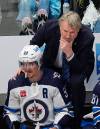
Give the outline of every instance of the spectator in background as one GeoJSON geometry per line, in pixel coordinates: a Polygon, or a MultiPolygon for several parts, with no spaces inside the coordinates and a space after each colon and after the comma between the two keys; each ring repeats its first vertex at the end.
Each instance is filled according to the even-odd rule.
{"type": "Polygon", "coordinates": [[[68,12],[70,9],[70,0],[64,0],[63,3],[63,14],[68,12]]]}
{"type": "Polygon", "coordinates": [[[62,7],[61,7],[63,11],[62,10],[62,14],[69,11],[69,10],[72,11],[70,10],[77,12],[80,16],[81,20],[83,18],[84,14],[84,12],[89,4],[89,0],[61,0],[62,2],[62,7]]]}
{"type": "Polygon", "coordinates": [[[100,0],[90,0],[90,3],[86,10],[84,14],[84,16],[82,20],[82,23],[90,27],[93,32],[98,32],[99,34],[100,30],[100,0]]]}
{"type": "MultiPolygon", "coordinates": [[[[21,123],[20,129],[35,129],[36,125],[43,129],[43,128],[47,128],[47,129],[51,128],[56,129],[64,129],[64,128],[73,123],[70,123],[73,118],[73,114],[71,110],[71,103],[69,99],[68,100],[68,95],[64,87],[64,83],[62,82],[60,74],[52,70],[45,68],[41,67],[42,61],[41,62],[42,57],[42,53],[40,49],[37,45],[26,45],[22,50],[19,55],[19,63],[20,67],[25,71],[26,77],[22,73],[21,75],[16,77],[16,80],[10,80],[8,84],[8,102],[8,107],[13,110],[21,108],[21,112],[16,114],[17,113],[12,113],[18,118],[20,115],[19,120],[21,123]]],[[[14,118],[13,116],[12,121],[14,118]]],[[[11,114],[11,109],[10,112],[11,114]]]]}
{"type": "Polygon", "coordinates": [[[70,3],[70,10],[76,11],[80,16],[81,20],[83,18],[84,12],[86,9],[86,8],[89,4],[89,0],[71,0],[70,3]]]}
{"type": "Polygon", "coordinates": [[[21,21],[22,27],[25,26],[26,26],[33,23],[33,25],[36,20],[36,22],[35,26],[37,26],[36,23],[37,25],[37,20],[41,21],[40,22],[42,21],[43,23],[48,19],[46,18],[51,19],[59,18],[61,14],[61,1],[59,0],[52,0],[54,1],[50,0],[20,0],[19,3],[19,9],[17,19],[17,21],[21,21]],[[43,17],[44,22],[41,20],[43,17]]]}

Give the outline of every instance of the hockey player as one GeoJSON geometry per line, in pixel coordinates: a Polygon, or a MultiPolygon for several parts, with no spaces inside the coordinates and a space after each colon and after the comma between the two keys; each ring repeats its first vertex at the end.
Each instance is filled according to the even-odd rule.
{"type": "MultiPolygon", "coordinates": [[[[43,54],[40,49],[37,45],[28,45],[23,48],[23,49],[19,55],[19,64],[25,73],[25,77],[23,74],[21,76],[17,76],[15,80],[10,80],[8,84],[8,95],[7,99],[8,107],[11,109],[20,109],[20,112],[14,113],[13,115],[20,116],[18,120],[22,123],[20,125],[20,129],[32,129],[37,127],[42,128],[46,127],[47,128],[52,128],[54,129],[63,128],[66,126],[70,126],[70,123],[73,118],[73,111],[70,109],[72,108],[71,103],[68,98],[68,95],[64,87],[60,74],[49,69],[42,68],[41,65],[42,54],[43,54]],[[18,81],[20,83],[17,83],[17,79],[18,81]]],[[[11,111],[10,114],[12,114],[11,111]]]]}
{"type": "Polygon", "coordinates": [[[96,129],[100,129],[100,79],[94,88],[93,91],[92,101],[93,107],[92,106],[93,114],[93,118],[94,124],[96,128],[96,129]]]}

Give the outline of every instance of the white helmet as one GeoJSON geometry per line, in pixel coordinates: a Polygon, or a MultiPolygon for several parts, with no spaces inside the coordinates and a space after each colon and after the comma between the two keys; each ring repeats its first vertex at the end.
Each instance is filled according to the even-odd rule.
{"type": "Polygon", "coordinates": [[[20,53],[19,54],[19,60],[18,58],[19,62],[23,63],[26,62],[37,62],[39,66],[41,65],[40,61],[42,57],[43,53],[40,48],[36,45],[28,45],[24,46],[24,47],[20,53]]]}

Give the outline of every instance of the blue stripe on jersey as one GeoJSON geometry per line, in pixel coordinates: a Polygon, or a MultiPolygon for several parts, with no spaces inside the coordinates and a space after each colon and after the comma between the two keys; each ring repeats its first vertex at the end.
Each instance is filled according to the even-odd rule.
{"type": "Polygon", "coordinates": [[[8,107],[5,105],[4,108],[6,111],[11,111],[9,112],[15,113],[20,111],[20,109],[15,109],[8,107]]]}
{"type": "Polygon", "coordinates": [[[94,123],[95,126],[99,121],[100,123],[100,116],[97,116],[97,117],[93,119],[94,123]]]}
{"type": "Polygon", "coordinates": [[[100,123],[100,107],[96,106],[93,106],[92,111],[93,109],[93,115],[94,125],[96,125],[99,121],[100,123]]]}
{"type": "Polygon", "coordinates": [[[67,106],[63,106],[62,108],[54,108],[54,112],[59,112],[63,111],[64,108],[67,108],[67,106]]]}
{"type": "Polygon", "coordinates": [[[93,106],[92,111],[95,112],[100,111],[100,107],[97,106],[93,106]]]}
{"type": "Polygon", "coordinates": [[[74,117],[74,111],[68,111],[66,110],[67,106],[67,105],[61,108],[56,108],[55,107],[54,112],[63,112],[70,113],[68,114],[72,117],[74,117]]]}

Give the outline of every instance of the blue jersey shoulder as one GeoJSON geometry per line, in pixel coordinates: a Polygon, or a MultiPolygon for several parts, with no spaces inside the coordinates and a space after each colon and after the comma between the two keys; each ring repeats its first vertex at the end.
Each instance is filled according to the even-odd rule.
{"type": "Polygon", "coordinates": [[[98,82],[95,86],[93,90],[93,94],[95,94],[99,96],[100,98],[100,81],[98,81],[98,82]]]}
{"type": "Polygon", "coordinates": [[[39,83],[46,85],[50,85],[54,87],[62,87],[64,85],[60,74],[59,73],[54,71],[50,69],[44,69],[44,74],[42,80],[41,79],[39,83]]]}

